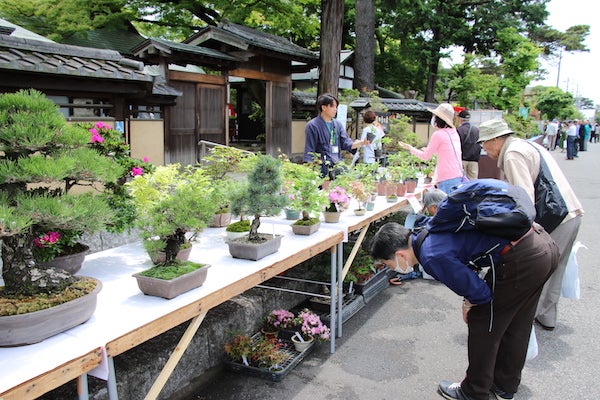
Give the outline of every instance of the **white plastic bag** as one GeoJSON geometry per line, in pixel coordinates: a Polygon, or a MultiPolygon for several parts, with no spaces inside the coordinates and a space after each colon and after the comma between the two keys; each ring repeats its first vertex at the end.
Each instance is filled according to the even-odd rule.
{"type": "Polygon", "coordinates": [[[526,360],[531,360],[535,358],[538,354],[538,345],[535,333],[535,329],[532,325],[526,356],[526,360]]]}
{"type": "Polygon", "coordinates": [[[588,248],[581,244],[578,240],[574,245],[571,250],[565,271],[563,278],[561,290],[561,296],[566,298],[579,299],[580,297],[580,281],[578,271],[578,265],[576,257],[577,252],[581,247],[588,248]]]}

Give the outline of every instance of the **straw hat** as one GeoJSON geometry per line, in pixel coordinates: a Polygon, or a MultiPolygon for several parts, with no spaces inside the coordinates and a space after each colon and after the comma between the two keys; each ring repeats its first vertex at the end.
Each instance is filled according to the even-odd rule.
{"type": "Polygon", "coordinates": [[[450,127],[455,128],[453,120],[455,112],[453,106],[448,103],[440,103],[437,108],[433,109],[428,108],[428,111],[439,117],[447,123],[450,127]]]}
{"type": "Polygon", "coordinates": [[[514,133],[514,131],[509,128],[506,122],[500,119],[494,119],[482,123],[479,127],[479,138],[478,142],[480,143],[485,141],[490,140],[503,135],[514,133]]]}

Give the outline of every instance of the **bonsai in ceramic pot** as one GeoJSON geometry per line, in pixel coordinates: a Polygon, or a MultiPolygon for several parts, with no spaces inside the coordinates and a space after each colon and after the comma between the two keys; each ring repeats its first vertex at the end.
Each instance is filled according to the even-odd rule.
{"type": "MultiPolygon", "coordinates": [[[[70,301],[62,293],[73,285],[79,285],[86,278],[76,277],[62,269],[44,265],[42,258],[60,254],[67,246],[60,238],[70,237],[74,243],[80,234],[103,230],[118,223],[112,204],[128,202],[126,197],[119,199],[119,193],[113,192],[112,203],[102,192],[110,192],[109,182],[116,188],[120,180],[130,172],[118,159],[93,146],[105,139],[97,130],[91,131],[79,126],[68,125],[58,107],[41,93],[33,90],[23,90],[16,93],[0,95],[0,157],[3,167],[0,176],[0,238],[2,242],[2,275],[5,287],[0,288],[0,299],[9,298],[15,304],[26,298],[38,306],[33,310],[52,309],[54,305],[70,301]],[[34,300],[40,295],[54,299],[46,305],[34,300]]],[[[15,338],[0,330],[0,345],[24,344],[39,341],[83,322],[92,314],[96,304],[95,296],[85,320],[62,321],[46,334],[39,332],[37,327],[29,329],[33,337],[15,338]]],[[[101,283],[92,279],[86,290],[76,291],[82,295],[93,292],[101,283]]],[[[14,313],[27,313],[32,310],[19,311],[18,306],[14,313]]],[[[7,327],[3,320],[0,316],[0,327],[7,327]]]]}
{"type": "Polygon", "coordinates": [[[258,233],[261,215],[278,215],[287,203],[287,198],[282,191],[282,176],[281,165],[282,161],[267,155],[257,155],[246,182],[239,182],[238,190],[232,197],[231,206],[241,215],[254,215],[247,236],[228,241],[229,252],[233,257],[253,260],[257,260],[278,251],[281,241],[281,235],[258,233]]]}
{"type": "Polygon", "coordinates": [[[202,159],[202,167],[207,173],[211,179],[214,190],[214,198],[219,206],[213,219],[209,224],[210,227],[221,227],[229,225],[231,221],[230,199],[229,196],[236,181],[232,178],[231,174],[237,171],[240,164],[247,158],[253,156],[253,154],[233,147],[225,146],[216,146],[211,149],[208,155],[202,159]]]}
{"type": "Polygon", "coordinates": [[[178,253],[182,247],[187,247],[192,239],[211,221],[219,206],[215,199],[215,191],[212,186],[210,178],[204,169],[190,166],[183,167],[179,164],[172,164],[165,166],[160,166],[152,173],[139,176],[126,184],[137,205],[138,217],[136,224],[140,230],[144,246],[152,258],[156,258],[158,252],[164,252],[166,258],[164,262],[169,263],[176,259],[178,253]]]}
{"type": "Polygon", "coordinates": [[[318,228],[320,224],[320,218],[313,215],[320,213],[329,202],[327,193],[323,189],[319,187],[321,180],[320,172],[307,164],[300,164],[294,163],[286,159],[283,162],[283,171],[285,191],[288,197],[288,206],[289,208],[301,211],[301,218],[292,224],[293,233],[306,235],[314,233],[318,228]]]}
{"type": "Polygon", "coordinates": [[[144,246],[156,266],[147,271],[134,275],[142,292],[169,299],[201,285],[205,281],[208,265],[186,262],[187,257],[180,254],[185,250],[191,250],[192,240],[212,219],[218,207],[209,175],[201,168],[189,166],[182,168],[178,163],[159,167],[152,173],[138,176],[127,185],[138,207],[137,225],[140,230],[144,246]],[[188,272],[196,279],[190,279],[188,272]]]}

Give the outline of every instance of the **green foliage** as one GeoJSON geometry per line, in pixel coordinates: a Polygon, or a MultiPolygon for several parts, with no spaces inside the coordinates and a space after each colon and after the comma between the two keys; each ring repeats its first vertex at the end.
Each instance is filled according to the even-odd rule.
{"type": "Polygon", "coordinates": [[[504,119],[512,130],[515,132],[514,135],[519,137],[528,138],[540,134],[538,126],[535,120],[531,119],[532,118],[525,119],[521,116],[517,114],[505,114],[504,119]]]}
{"type": "Polygon", "coordinates": [[[185,240],[185,234],[189,232],[195,234],[200,232],[212,218],[218,208],[218,204],[214,200],[214,191],[211,185],[211,180],[204,170],[190,166],[182,169],[179,164],[172,164],[165,166],[159,166],[153,173],[136,176],[132,181],[126,184],[137,206],[138,218],[136,223],[147,246],[160,247],[167,253],[167,263],[173,260],[185,240]]]}
{"type": "Polygon", "coordinates": [[[561,118],[561,120],[571,118],[574,110],[574,98],[572,94],[555,87],[536,87],[534,92],[536,93],[535,98],[535,106],[542,114],[543,118],[548,119],[561,118]]]}
{"type": "Polygon", "coordinates": [[[306,220],[312,215],[320,213],[328,203],[328,197],[326,192],[320,188],[322,181],[320,171],[312,168],[307,164],[301,164],[295,163],[284,157],[281,157],[282,161],[283,184],[285,192],[288,198],[288,207],[302,212],[302,219],[306,220]]]}
{"type": "Polygon", "coordinates": [[[387,133],[382,139],[383,148],[388,152],[395,152],[399,150],[398,142],[401,141],[416,146],[420,145],[420,140],[416,134],[412,129],[410,117],[403,115],[399,115],[395,118],[390,119],[389,131],[387,133]]]}
{"type": "Polygon", "coordinates": [[[256,162],[253,168],[248,175],[248,181],[244,184],[240,184],[237,191],[233,195],[231,201],[231,208],[232,212],[238,215],[244,215],[253,214],[254,218],[249,235],[251,240],[259,237],[257,231],[260,224],[260,215],[277,215],[287,203],[287,197],[281,192],[283,180],[282,167],[282,161],[267,155],[257,155],[256,162]]]}
{"type": "Polygon", "coordinates": [[[0,95],[0,237],[2,241],[3,276],[8,293],[33,294],[63,289],[71,282],[71,277],[48,278],[51,273],[37,269],[34,277],[31,271],[37,264],[32,248],[34,239],[50,232],[60,231],[64,237],[77,237],[84,232],[93,233],[113,224],[116,219],[115,210],[102,194],[108,186],[113,185],[126,173],[123,167],[115,158],[113,153],[103,153],[94,148],[91,143],[93,135],[81,126],[69,126],[57,106],[40,92],[33,90],[22,90],[14,93],[0,95]],[[56,283],[50,288],[43,283],[51,280],[56,283]]]}

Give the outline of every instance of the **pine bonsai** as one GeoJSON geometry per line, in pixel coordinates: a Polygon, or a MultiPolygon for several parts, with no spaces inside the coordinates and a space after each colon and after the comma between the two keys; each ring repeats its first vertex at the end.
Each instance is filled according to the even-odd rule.
{"type": "Polygon", "coordinates": [[[239,215],[248,214],[254,215],[249,234],[249,240],[256,242],[262,241],[261,237],[258,233],[261,215],[274,215],[279,213],[286,204],[287,200],[286,196],[282,192],[282,180],[281,161],[268,155],[258,155],[253,168],[248,175],[248,180],[232,198],[232,211],[239,215]]]}
{"type": "MultiPolygon", "coordinates": [[[[82,127],[68,125],[57,106],[41,93],[34,90],[22,90],[16,93],[0,95],[0,238],[2,242],[2,275],[5,285],[2,294],[16,294],[31,295],[60,291],[77,279],[60,269],[41,267],[34,251],[35,244],[46,238],[56,239],[56,232],[63,232],[66,236],[75,237],[84,232],[98,232],[114,222],[115,214],[104,196],[99,196],[103,191],[107,182],[116,182],[128,173],[123,166],[112,157],[103,154],[92,147],[94,135],[82,127]]],[[[97,133],[96,140],[103,139],[97,133]]]]}

